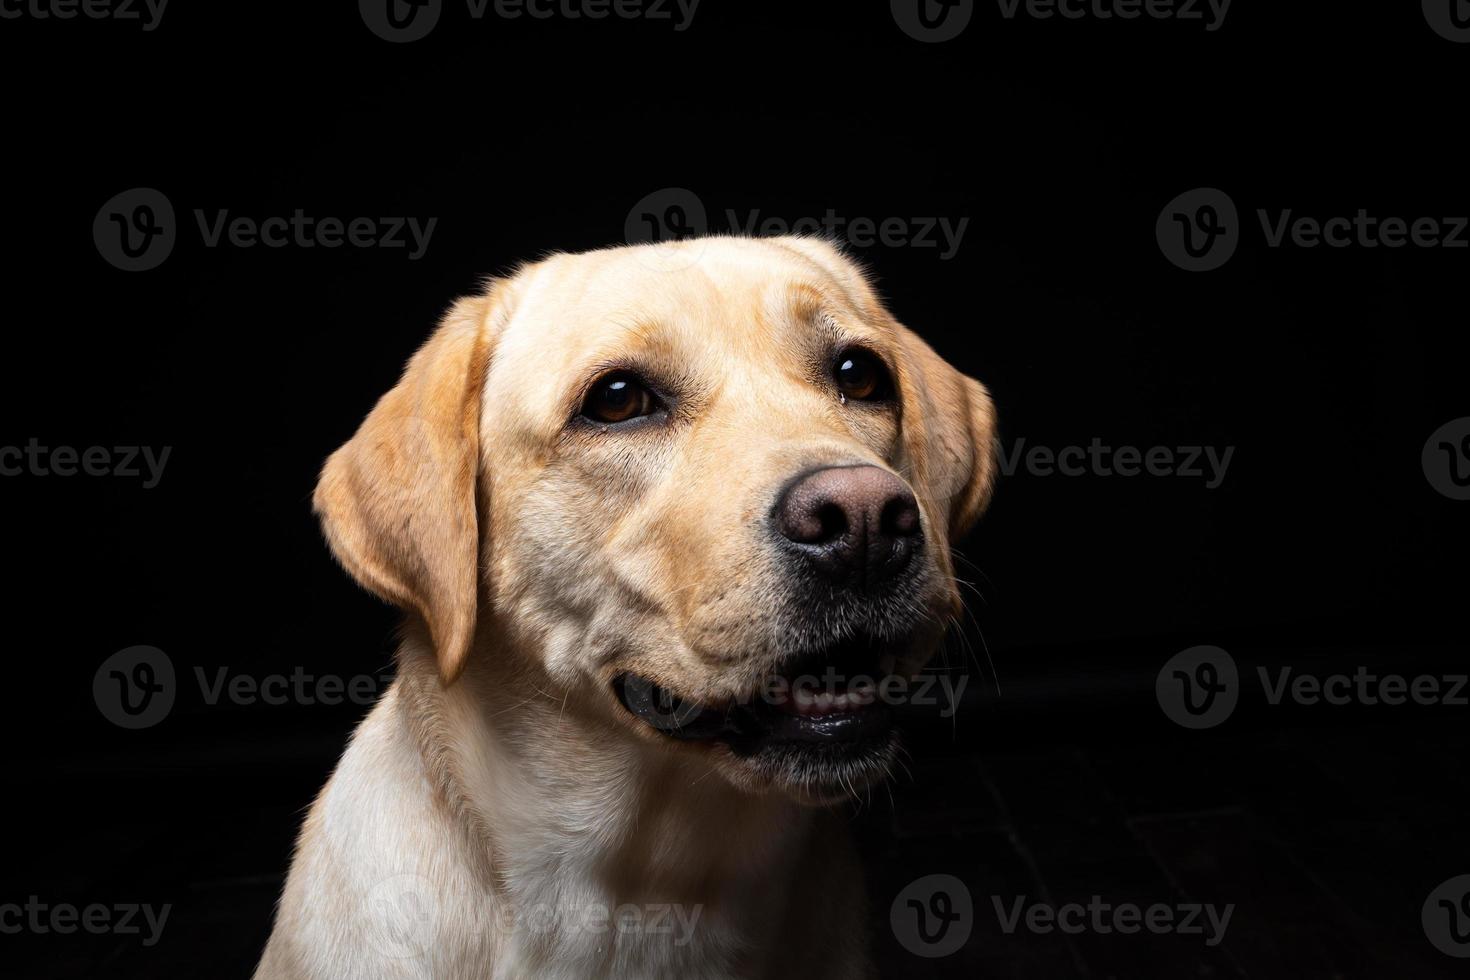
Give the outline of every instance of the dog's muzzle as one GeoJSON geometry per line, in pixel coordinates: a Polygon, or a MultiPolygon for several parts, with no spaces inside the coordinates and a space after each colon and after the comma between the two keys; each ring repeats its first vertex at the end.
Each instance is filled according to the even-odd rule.
{"type": "Polygon", "coordinates": [[[891,733],[891,709],[879,696],[886,673],[882,670],[883,646],[873,640],[863,639],[842,644],[828,651],[796,659],[768,678],[758,691],[718,704],[704,704],[688,699],[636,674],[621,674],[613,683],[621,705],[646,725],[671,738],[684,741],[725,743],[738,755],[749,755],[771,747],[842,746],[859,749],[868,743],[886,743],[891,733]]]}

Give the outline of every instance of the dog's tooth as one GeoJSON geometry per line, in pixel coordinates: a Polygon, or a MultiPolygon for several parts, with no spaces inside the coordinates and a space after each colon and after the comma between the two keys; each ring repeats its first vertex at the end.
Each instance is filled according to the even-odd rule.
{"type": "Polygon", "coordinates": [[[824,691],[816,696],[815,706],[818,712],[822,714],[831,713],[835,697],[831,692],[824,691]]]}
{"type": "Polygon", "coordinates": [[[834,696],[832,704],[834,711],[841,712],[848,710],[850,706],[850,696],[846,693],[842,693],[834,696]]]}

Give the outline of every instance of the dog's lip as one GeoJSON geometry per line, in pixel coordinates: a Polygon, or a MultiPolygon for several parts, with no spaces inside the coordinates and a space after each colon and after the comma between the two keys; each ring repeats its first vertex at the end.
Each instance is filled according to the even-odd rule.
{"type": "Polygon", "coordinates": [[[622,673],[614,679],[613,686],[619,701],[625,709],[648,726],[671,737],[684,740],[704,740],[718,737],[730,727],[735,704],[722,707],[707,706],[681,698],[656,683],[631,673],[622,673]]]}
{"type": "Polygon", "coordinates": [[[848,642],[818,655],[791,658],[778,673],[768,678],[756,694],[709,704],[687,699],[635,673],[621,673],[614,680],[614,690],[622,706],[643,723],[669,737],[684,741],[723,742],[738,750],[757,748],[774,743],[809,744],[861,741],[888,735],[892,714],[877,694],[894,661],[882,646],[871,641],[848,642]]]}
{"type": "Polygon", "coordinates": [[[709,706],[682,699],[653,682],[633,674],[621,674],[614,680],[614,688],[623,707],[652,729],[679,741],[724,743],[740,754],[747,754],[772,744],[811,745],[858,742],[886,737],[891,727],[891,710],[872,695],[859,700],[849,698],[845,705],[798,704],[795,697],[768,699],[761,697],[733,700],[721,706],[709,706]]]}
{"type": "Polygon", "coordinates": [[[760,708],[737,714],[737,719],[744,722],[737,732],[725,740],[739,754],[748,754],[773,744],[797,746],[808,745],[814,746],[835,743],[852,744],[881,741],[889,735],[892,725],[892,714],[887,705],[874,701],[854,708],[821,714],[805,715],[764,704],[760,708]]]}

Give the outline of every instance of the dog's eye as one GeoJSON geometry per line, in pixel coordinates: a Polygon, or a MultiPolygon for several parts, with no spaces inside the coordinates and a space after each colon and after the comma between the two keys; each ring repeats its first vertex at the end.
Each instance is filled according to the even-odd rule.
{"type": "Polygon", "coordinates": [[[869,401],[883,400],[892,394],[892,382],[885,365],[874,353],[861,348],[849,348],[839,355],[834,366],[834,377],[839,391],[845,399],[869,401]]]}
{"type": "Polygon", "coordinates": [[[658,402],[645,385],[634,376],[625,372],[615,372],[600,379],[595,383],[585,399],[582,409],[583,416],[603,424],[613,424],[652,414],[658,409],[658,402]]]}

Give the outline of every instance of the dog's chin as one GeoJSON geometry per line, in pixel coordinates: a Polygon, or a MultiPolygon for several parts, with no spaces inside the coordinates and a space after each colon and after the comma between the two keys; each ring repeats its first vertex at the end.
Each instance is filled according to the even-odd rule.
{"type": "Polygon", "coordinates": [[[893,725],[891,708],[879,698],[883,677],[876,657],[859,664],[848,658],[847,673],[839,674],[833,659],[826,655],[798,659],[767,680],[759,692],[713,704],[689,700],[652,681],[629,672],[617,675],[613,688],[623,708],[647,728],[666,739],[706,752],[711,763],[730,781],[749,791],[782,793],[807,805],[825,805],[858,795],[889,774],[898,753],[898,734],[893,725]]]}
{"type": "MultiPolygon", "coordinates": [[[[732,745],[717,748],[715,764],[730,782],[749,791],[781,793],[802,804],[810,806],[828,806],[850,799],[863,800],[869,788],[889,777],[896,762],[899,750],[899,733],[885,722],[882,732],[857,743],[840,742],[812,744],[777,743],[765,745],[751,754],[742,754],[732,745]]],[[[886,716],[889,708],[876,709],[886,716]]]]}

